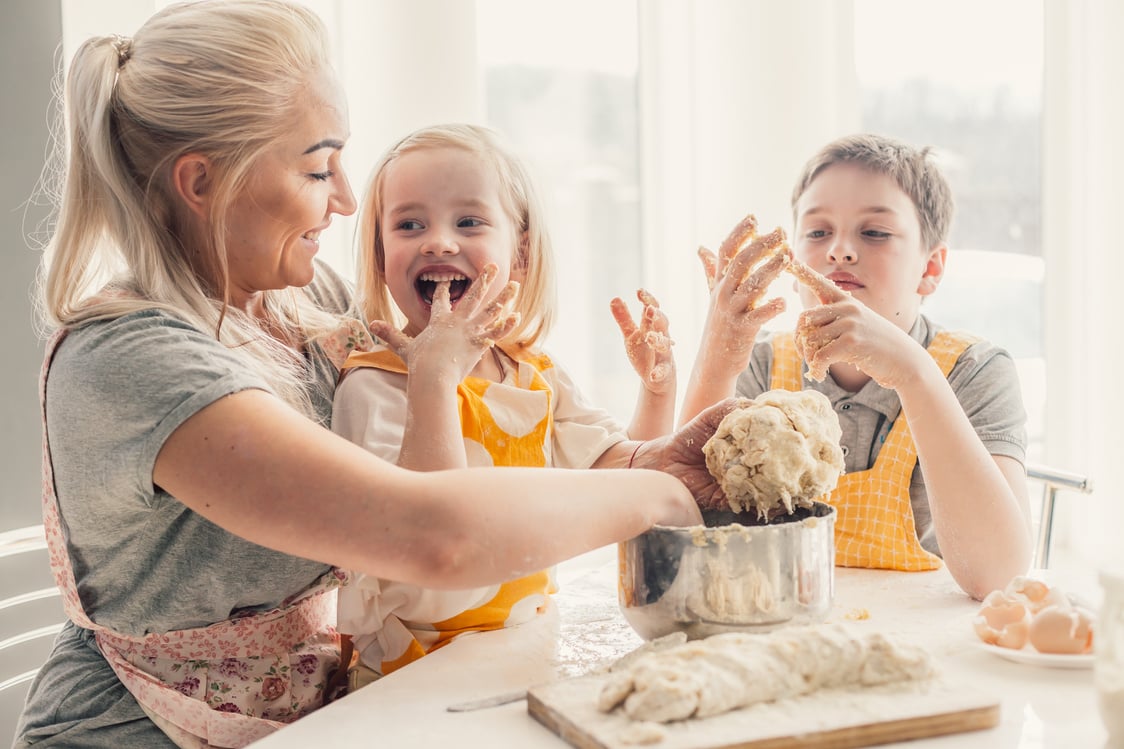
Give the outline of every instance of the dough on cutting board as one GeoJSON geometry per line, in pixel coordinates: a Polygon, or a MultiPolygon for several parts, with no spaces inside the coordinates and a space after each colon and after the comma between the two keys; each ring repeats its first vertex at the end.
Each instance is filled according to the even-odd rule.
{"type": "Polygon", "coordinates": [[[645,656],[625,670],[614,674],[604,685],[598,699],[598,709],[607,713],[619,707],[634,721],[666,722],[711,716],[757,703],[778,700],[810,693],[822,688],[857,686],[863,687],[933,677],[932,660],[923,648],[891,640],[878,632],[857,637],[839,625],[813,625],[786,629],[766,634],[733,633],[720,634],[645,656]]]}
{"type": "Polygon", "coordinates": [[[755,510],[758,518],[768,520],[780,514],[791,514],[797,506],[811,507],[816,498],[834,489],[844,468],[839,420],[826,396],[814,390],[800,391],[769,390],[744,406],[729,413],[703,448],[708,469],[725,493],[731,509],[735,512],[755,510]]]}

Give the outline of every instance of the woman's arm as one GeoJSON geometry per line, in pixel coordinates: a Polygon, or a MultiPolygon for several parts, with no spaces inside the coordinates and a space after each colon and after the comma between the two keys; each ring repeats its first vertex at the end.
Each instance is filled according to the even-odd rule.
{"type": "Polygon", "coordinates": [[[713,435],[722,419],[733,409],[746,406],[746,399],[729,398],[706,409],[688,423],[669,435],[644,442],[630,441],[618,442],[603,453],[594,464],[594,468],[633,468],[661,470],[677,477],[685,484],[701,508],[715,508],[727,506],[727,499],[708,470],[702,448],[708,439],[713,435]]]}
{"type": "Polygon", "coordinates": [[[154,464],[153,481],[181,502],[226,530],[263,546],[350,569],[434,588],[458,588],[490,584],[542,569],[579,553],[637,535],[654,524],[683,525],[699,523],[698,509],[689,491],[675,477],[655,471],[580,471],[543,469],[491,468],[419,473],[397,468],[310,421],[264,391],[247,390],[220,399],[189,418],[167,438],[154,464]]]}

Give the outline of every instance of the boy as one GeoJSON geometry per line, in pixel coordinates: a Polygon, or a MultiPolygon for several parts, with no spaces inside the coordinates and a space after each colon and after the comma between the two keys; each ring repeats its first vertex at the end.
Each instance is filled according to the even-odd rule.
{"type": "Polygon", "coordinates": [[[703,252],[712,291],[708,320],[684,403],[683,419],[732,392],[750,398],[772,388],[819,390],[829,398],[840,419],[846,472],[829,501],[836,507],[836,564],[906,570],[934,569],[944,561],[962,589],[977,600],[1028,569],[1031,547],[1025,479],[1025,416],[1013,361],[1005,351],[977,337],[943,330],[919,312],[923,298],[936,291],[944,272],[953,202],[946,180],[924,150],[879,135],[855,135],[830,142],[806,164],[792,196],[795,227],[790,270],[798,279],[803,311],[794,332],[761,336],[747,352],[745,345],[784,305],[755,303],[783,266],[783,248],[746,277],[745,271],[770,251],[759,240],[735,256],[745,234],[736,229],[715,258],[703,252]]]}

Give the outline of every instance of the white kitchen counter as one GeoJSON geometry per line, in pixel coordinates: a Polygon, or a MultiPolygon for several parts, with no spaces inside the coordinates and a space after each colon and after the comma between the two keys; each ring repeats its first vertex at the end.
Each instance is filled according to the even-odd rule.
{"type": "MultiPolygon", "coordinates": [[[[562,566],[555,608],[532,623],[511,629],[464,636],[432,654],[254,744],[254,749],[293,749],[309,747],[435,747],[463,749],[505,747],[564,747],[568,745],[528,715],[525,700],[471,712],[447,712],[448,705],[590,672],[643,643],[620,614],[616,599],[616,547],[606,547],[562,566]]],[[[1011,662],[984,650],[973,633],[970,622],[980,605],[961,592],[946,571],[906,573],[836,568],[834,607],[827,621],[840,622],[858,632],[880,630],[909,638],[929,648],[943,674],[1001,698],[1002,721],[997,728],[892,745],[917,749],[1063,749],[1104,746],[1106,734],[1098,716],[1092,669],[1057,669],[1011,662]]],[[[1095,603],[1100,599],[1093,573],[1059,579],[1045,578],[1095,603]]]]}

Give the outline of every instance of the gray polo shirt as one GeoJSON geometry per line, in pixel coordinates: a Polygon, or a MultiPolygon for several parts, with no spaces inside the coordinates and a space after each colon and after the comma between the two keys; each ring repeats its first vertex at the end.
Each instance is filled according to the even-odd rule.
{"type": "MultiPolygon", "coordinates": [[[[1026,416],[1014,361],[1006,351],[987,341],[980,341],[969,347],[960,357],[949,374],[949,383],[981,441],[990,454],[1006,456],[1025,463],[1026,449],[1026,416]]],[[[803,388],[816,390],[827,396],[840,420],[846,473],[868,470],[873,465],[880,449],[901,410],[901,404],[896,392],[882,387],[872,380],[857,392],[850,392],[840,387],[829,374],[822,383],[803,378],[803,388]]],[[[773,354],[770,333],[763,333],[755,344],[749,366],[737,379],[737,396],[752,398],[770,389],[773,354]]],[[[923,547],[936,554],[940,553],[934,532],[923,474],[918,463],[912,475],[910,494],[916,530],[923,547]]],[[[941,328],[920,314],[909,335],[926,349],[941,328]]]]}

